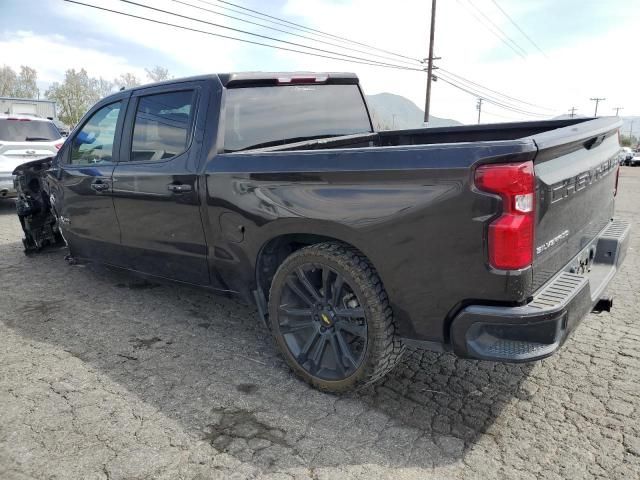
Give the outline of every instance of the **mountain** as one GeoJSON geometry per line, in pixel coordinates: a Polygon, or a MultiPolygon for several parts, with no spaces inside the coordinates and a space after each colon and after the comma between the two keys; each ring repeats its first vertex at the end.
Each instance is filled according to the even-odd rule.
{"type": "MultiPolygon", "coordinates": [[[[381,93],[373,95],[367,95],[366,98],[372,114],[374,125],[378,130],[423,128],[424,111],[417,106],[410,100],[402,96],[389,93],[381,93]]],[[[461,125],[461,123],[455,120],[435,117],[431,115],[429,127],[439,127],[461,125]]]]}

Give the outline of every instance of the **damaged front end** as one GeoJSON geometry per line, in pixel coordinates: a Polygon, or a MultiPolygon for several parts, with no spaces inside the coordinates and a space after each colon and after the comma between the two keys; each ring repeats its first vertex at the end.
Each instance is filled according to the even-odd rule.
{"type": "Polygon", "coordinates": [[[49,187],[46,176],[48,170],[51,166],[54,157],[48,157],[21,164],[13,172],[17,196],[16,206],[19,219],[25,236],[23,240],[25,254],[36,253],[46,247],[64,245],[64,240],[60,231],[54,208],[51,203],[49,187]]]}

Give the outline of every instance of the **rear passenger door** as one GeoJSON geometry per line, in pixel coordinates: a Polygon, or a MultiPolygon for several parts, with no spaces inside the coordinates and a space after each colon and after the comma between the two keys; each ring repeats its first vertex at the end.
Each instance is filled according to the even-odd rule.
{"type": "Polygon", "coordinates": [[[198,117],[206,114],[203,101],[204,91],[200,82],[187,82],[182,84],[137,90],[132,94],[125,124],[119,162],[113,172],[113,201],[121,232],[121,243],[127,266],[141,272],[199,285],[209,285],[206,244],[200,212],[198,176],[198,163],[202,132],[195,127],[198,117]]]}

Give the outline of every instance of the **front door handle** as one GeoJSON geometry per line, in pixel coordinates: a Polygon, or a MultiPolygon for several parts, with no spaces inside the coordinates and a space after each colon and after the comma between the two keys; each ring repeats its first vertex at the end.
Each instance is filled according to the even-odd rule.
{"type": "Polygon", "coordinates": [[[96,181],[98,182],[91,183],[91,188],[96,191],[99,192],[105,191],[109,189],[110,188],[110,184],[105,182],[100,181],[96,181]]]}
{"type": "Polygon", "coordinates": [[[192,191],[192,186],[187,184],[169,184],[168,186],[168,190],[174,193],[183,193],[192,191]]]}

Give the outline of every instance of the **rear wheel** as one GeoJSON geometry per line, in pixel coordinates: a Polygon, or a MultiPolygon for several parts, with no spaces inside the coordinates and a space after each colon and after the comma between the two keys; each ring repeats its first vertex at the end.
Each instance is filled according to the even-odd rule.
{"type": "Polygon", "coordinates": [[[304,380],[319,389],[337,393],[364,386],[381,378],[396,364],[404,349],[396,335],[392,312],[382,284],[374,268],[362,254],[350,247],[337,243],[329,242],[310,246],[297,251],[288,257],[279,268],[272,282],[269,304],[269,319],[272,332],[287,363],[304,380]]]}

